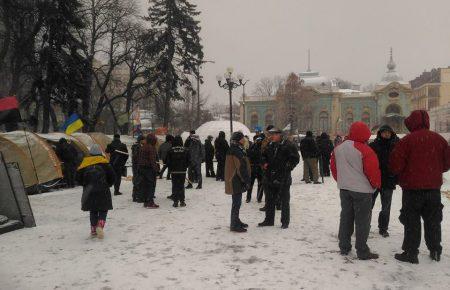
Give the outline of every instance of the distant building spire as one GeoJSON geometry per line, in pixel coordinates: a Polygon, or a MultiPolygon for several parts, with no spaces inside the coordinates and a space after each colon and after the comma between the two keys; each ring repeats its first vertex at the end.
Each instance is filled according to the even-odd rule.
{"type": "Polygon", "coordinates": [[[307,72],[310,72],[311,71],[310,62],[310,49],[308,49],[308,67],[307,72]]]}
{"type": "Polygon", "coordinates": [[[394,72],[396,67],[396,65],[393,59],[393,49],[391,46],[390,51],[390,60],[387,66],[389,72],[394,72]]]}

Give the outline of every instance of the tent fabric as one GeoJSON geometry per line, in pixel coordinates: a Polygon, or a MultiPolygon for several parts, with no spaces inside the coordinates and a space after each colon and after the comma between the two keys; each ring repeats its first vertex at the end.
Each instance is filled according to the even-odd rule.
{"type": "MultiPolygon", "coordinates": [[[[6,139],[10,141],[20,148],[20,149],[29,161],[28,163],[23,161],[23,159],[18,159],[20,169],[22,174],[26,177],[29,171],[37,175],[37,180],[29,177],[24,178],[25,186],[28,187],[38,184],[42,184],[54,180],[59,179],[63,177],[61,164],[56,154],[50,145],[45,140],[34,133],[22,131],[12,131],[14,132],[1,133],[2,140],[6,139]],[[33,164],[31,161],[30,150],[31,152],[36,170],[33,169],[33,164]],[[29,143],[30,148],[27,147],[29,143]],[[31,169],[29,164],[29,163],[31,163],[31,169]]],[[[11,158],[5,154],[5,159],[11,158]]]]}
{"type": "Polygon", "coordinates": [[[92,133],[87,133],[95,142],[97,144],[101,147],[102,151],[105,152],[107,145],[111,143],[112,142],[112,138],[109,137],[103,133],[97,132],[90,132],[92,133]]]}
{"type": "Polygon", "coordinates": [[[83,157],[89,155],[89,150],[87,146],[81,141],[77,138],[76,137],[59,132],[53,132],[55,133],[43,134],[39,134],[37,135],[43,138],[47,141],[51,143],[56,145],[56,143],[58,143],[61,138],[64,138],[73,144],[77,150],[79,152],[83,154],[83,157]]]}

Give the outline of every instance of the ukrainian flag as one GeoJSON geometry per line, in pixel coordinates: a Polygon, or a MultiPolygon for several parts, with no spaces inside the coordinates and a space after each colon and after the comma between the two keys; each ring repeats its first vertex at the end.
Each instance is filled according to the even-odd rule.
{"type": "Polygon", "coordinates": [[[77,114],[74,113],[68,118],[61,128],[61,130],[65,132],[68,135],[70,135],[75,132],[82,128],[84,125],[80,118],[77,114]]]}

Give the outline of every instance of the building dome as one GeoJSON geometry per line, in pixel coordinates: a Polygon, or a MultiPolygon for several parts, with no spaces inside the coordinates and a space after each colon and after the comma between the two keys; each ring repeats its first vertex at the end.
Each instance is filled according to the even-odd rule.
{"type": "Polygon", "coordinates": [[[390,58],[390,59],[387,65],[387,67],[388,71],[384,74],[381,80],[382,84],[386,84],[394,82],[405,83],[402,76],[396,71],[396,64],[393,59],[393,51],[391,47],[390,58]]]}

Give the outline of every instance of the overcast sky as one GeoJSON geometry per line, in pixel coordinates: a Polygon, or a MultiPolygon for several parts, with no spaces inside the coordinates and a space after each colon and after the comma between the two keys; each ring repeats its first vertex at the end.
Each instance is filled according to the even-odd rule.
{"type": "MultiPolygon", "coordinates": [[[[362,85],[378,82],[386,69],[390,46],[394,48],[394,59],[397,64],[397,70],[406,80],[410,80],[421,73],[424,69],[428,70],[434,67],[446,67],[450,65],[450,0],[255,0],[193,0],[201,14],[202,37],[206,59],[215,61],[215,64],[205,64],[203,72],[205,83],[202,87],[203,92],[211,95],[211,103],[219,102],[226,103],[228,99],[225,91],[217,87],[216,74],[222,74],[228,66],[234,67],[236,71],[245,74],[250,81],[248,85],[247,94],[251,93],[257,80],[265,76],[286,75],[290,72],[298,73],[307,69],[307,49],[311,48],[312,68],[329,77],[339,77],[362,85]]],[[[139,0],[144,8],[148,7],[148,0],[139,0]]]]}

